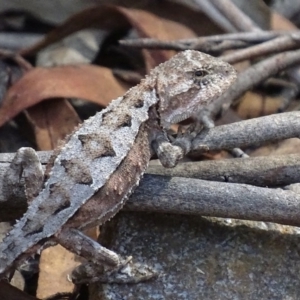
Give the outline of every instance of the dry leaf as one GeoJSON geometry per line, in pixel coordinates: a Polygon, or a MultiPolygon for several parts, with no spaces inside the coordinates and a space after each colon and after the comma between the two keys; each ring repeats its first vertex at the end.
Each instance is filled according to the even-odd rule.
{"type": "Polygon", "coordinates": [[[110,69],[89,65],[82,65],[78,66],[66,66],[51,68],[37,68],[33,69],[27,73],[9,89],[3,101],[0,111],[0,126],[9,120],[25,109],[47,99],[56,98],[79,98],[84,99],[106,106],[111,100],[120,96],[127,90],[126,86],[115,79],[110,69]]]}
{"type": "Polygon", "coordinates": [[[291,138],[285,140],[270,144],[270,145],[263,146],[257,149],[251,153],[251,156],[262,156],[275,155],[279,155],[292,154],[299,153],[300,149],[300,140],[297,138],[291,138]]]}
{"type": "Polygon", "coordinates": [[[243,119],[254,118],[275,113],[279,111],[278,110],[281,106],[282,105],[282,101],[279,97],[275,97],[265,96],[264,95],[253,92],[247,92],[243,97],[239,104],[238,108],[237,109],[237,114],[243,119]]]}
{"type": "Polygon", "coordinates": [[[43,251],[41,256],[40,263],[40,267],[42,270],[39,275],[39,279],[37,293],[37,297],[44,298],[52,296],[58,293],[72,293],[74,289],[74,285],[68,278],[74,268],[80,264],[80,261],[77,260],[74,254],[68,251],[60,245],[56,245],[58,246],[48,248],[43,251]]]}
{"type": "Polygon", "coordinates": [[[40,103],[28,109],[25,113],[30,124],[34,131],[35,140],[38,150],[46,151],[47,150],[51,150],[57,147],[60,141],[64,139],[81,121],[73,107],[67,100],[63,99],[58,99],[56,100],[48,101],[40,103]]]}

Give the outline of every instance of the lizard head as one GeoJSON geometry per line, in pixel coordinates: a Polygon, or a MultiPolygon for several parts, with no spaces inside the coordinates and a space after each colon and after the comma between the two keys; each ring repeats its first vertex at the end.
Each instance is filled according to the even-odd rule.
{"type": "Polygon", "coordinates": [[[159,112],[161,119],[161,123],[164,128],[169,128],[171,124],[178,123],[191,117],[196,118],[198,113],[205,107],[211,103],[227,90],[230,85],[236,80],[236,72],[231,65],[221,60],[200,52],[192,50],[187,50],[176,55],[166,62],[155,69],[157,72],[157,81],[156,83],[157,93],[160,100],[159,105],[159,112]]]}

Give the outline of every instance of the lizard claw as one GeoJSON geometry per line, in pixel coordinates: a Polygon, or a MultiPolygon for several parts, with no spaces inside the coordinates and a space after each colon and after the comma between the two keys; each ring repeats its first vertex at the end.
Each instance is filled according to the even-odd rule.
{"type": "Polygon", "coordinates": [[[91,282],[112,283],[124,284],[131,283],[137,283],[154,279],[158,277],[158,273],[149,267],[145,265],[137,263],[135,265],[132,261],[132,257],[130,256],[121,262],[117,267],[112,269],[108,271],[103,271],[103,268],[99,273],[99,266],[90,263],[82,265],[76,268],[73,272],[71,277],[73,282],[76,284],[91,283],[91,282]]]}

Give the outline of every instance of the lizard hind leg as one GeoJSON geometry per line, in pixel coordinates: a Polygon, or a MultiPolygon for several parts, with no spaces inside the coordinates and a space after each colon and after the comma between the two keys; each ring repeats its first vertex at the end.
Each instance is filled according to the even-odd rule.
{"type": "Polygon", "coordinates": [[[98,243],[81,232],[75,229],[64,229],[55,236],[56,241],[64,247],[74,253],[87,259],[86,263],[82,264],[73,270],[71,277],[72,281],[77,284],[96,282],[109,283],[136,283],[157,277],[157,273],[148,267],[146,266],[138,265],[133,264],[131,256],[124,260],[114,252],[102,246],[98,243]]]}

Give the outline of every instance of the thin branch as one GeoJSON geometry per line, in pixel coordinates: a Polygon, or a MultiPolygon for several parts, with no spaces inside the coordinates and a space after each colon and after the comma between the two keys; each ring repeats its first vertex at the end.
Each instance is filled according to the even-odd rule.
{"type": "Polygon", "coordinates": [[[300,195],[291,191],[284,191],[280,189],[272,189],[256,187],[250,185],[218,182],[205,181],[197,179],[146,175],[141,184],[134,193],[125,207],[127,210],[172,213],[219,217],[226,218],[232,218],[273,222],[289,225],[300,226],[300,195]]]}
{"type": "MultiPolygon", "coordinates": [[[[272,190],[259,188],[254,186],[220,182],[203,181],[198,179],[161,177],[156,175],[148,177],[151,183],[144,181],[135,194],[137,198],[132,199],[143,199],[131,205],[131,209],[183,213],[200,214],[210,216],[228,217],[276,222],[285,224],[300,225],[298,207],[300,199],[298,195],[290,191],[272,190]]],[[[264,117],[216,127],[197,137],[193,144],[194,150],[202,151],[208,149],[213,150],[230,149],[236,147],[248,146],[298,136],[300,131],[300,112],[292,112],[264,117]]],[[[281,184],[293,183],[298,181],[297,174],[299,174],[298,166],[296,162],[297,157],[280,161],[270,157],[270,162],[259,170],[258,166],[263,164],[258,161],[250,167],[254,159],[235,159],[233,165],[238,162],[244,164],[244,168],[237,165],[222,174],[218,173],[222,180],[247,180],[261,184],[266,183],[274,177],[274,182],[281,184]],[[260,171],[261,176],[255,180],[254,178],[260,171]],[[246,172],[237,172],[238,168],[246,172]],[[283,179],[284,175],[291,177],[283,179]]],[[[2,222],[21,216],[26,208],[26,200],[14,200],[0,199],[1,203],[0,218],[2,222]]],[[[5,162],[0,165],[0,190],[3,190],[3,176],[14,154],[3,154],[0,161],[5,162]]],[[[50,153],[39,153],[45,163],[49,157],[50,153]]],[[[215,170],[222,170],[221,163],[219,168],[216,161],[209,166],[215,165],[215,170]]]]}
{"type": "MultiPolygon", "coordinates": [[[[211,1],[228,20],[233,20],[233,22],[235,26],[238,31],[257,31],[261,30],[258,26],[251,21],[247,16],[229,0],[213,0],[211,1]]],[[[291,80],[298,83],[298,85],[300,81],[299,72],[299,67],[295,66],[297,67],[293,68],[287,72],[291,80]]]]}
{"type": "MultiPolygon", "coordinates": [[[[130,198],[129,202],[126,206],[126,209],[137,211],[159,212],[187,214],[242,219],[261,221],[267,221],[290,225],[300,226],[300,198],[299,194],[289,191],[256,187],[250,185],[229,183],[208,181],[190,178],[183,178],[152,175],[146,175],[141,182],[141,184],[130,198]]],[[[10,202],[5,205],[1,204],[0,217],[1,222],[10,220],[7,214],[8,208],[15,211],[14,217],[17,218],[21,216],[25,208],[14,207],[14,203],[10,202]]]]}
{"type": "Polygon", "coordinates": [[[195,10],[199,9],[203,12],[212,20],[222,28],[226,31],[231,32],[235,31],[234,27],[229,20],[225,17],[220,12],[210,1],[196,0],[189,1],[183,0],[176,0],[177,2],[181,2],[187,5],[192,6],[195,10]]]}
{"type": "Polygon", "coordinates": [[[255,22],[246,14],[239,9],[232,1],[228,0],[209,0],[232,25],[239,31],[259,31],[261,30],[255,22]]]}
{"type": "Polygon", "coordinates": [[[261,44],[249,47],[246,49],[241,50],[219,57],[223,60],[233,64],[241,61],[254,58],[265,55],[270,54],[277,52],[289,50],[299,47],[300,43],[300,32],[294,32],[294,33],[283,36],[278,37],[272,40],[265,42],[261,44]]]}
{"type": "Polygon", "coordinates": [[[152,174],[176,177],[196,178],[204,180],[237,183],[242,183],[265,187],[272,187],[289,185],[291,184],[300,182],[300,154],[292,154],[290,155],[283,155],[263,157],[255,157],[235,159],[214,160],[210,160],[194,162],[187,162],[179,164],[174,168],[165,168],[157,161],[152,161],[147,170],[147,174],[152,174]]]}
{"type": "Polygon", "coordinates": [[[26,71],[31,70],[33,67],[29,62],[20,55],[19,54],[8,50],[0,49],[0,57],[5,58],[11,59],[22,68],[26,71]]]}
{"type": "Polygon", "coordinates": [[[215,127],[208,130],[206,130],[198,135],[193,142],[192,149],[197,153],[201,153],[211,151],[229,150],[237,147],[242,148],[246,148],[252,146],[256,146],[295,137],[300,137],[300,112],[286,112],[288,113],[276,114],[267,116],[229,124],[215,127]]]}
{"type": "Polygon", "coordinates": [[[235,40],[229,41],[231,40],[226,40],[218,42],[210,41],[201,41],[197,40],[193,41],[184,40],[168,41],[164,41],[153,39],[144,38],[144,39],[121,40],[118,42],[122,45],[131,47],[153,49],[157,49],[172,50],[181,51],[190,49],[191,50],[196,50],[201,51],[206,53],[221,52],[228,50],[235,49],[243,48],[248,46],[247,42],[235,40]]]}
{"type": "Polygon", "coordinates": [[[16,51],[29,47],[33,45],[39,41],[44,37],[44,35],[40,34],[19,33],[0,32],[0,48],[3,48],[8,49],[12,51],[16,51]]]}
{"type": "Polygon", "coordinates": [[[138,39],[120,40],[119,43],[125,46],[139,48],[155,49],[176,50],[185,50],[189,49],[202,51],[205,52],[223,51],[234,48],[243,47],[271,40],[279,36],[283,36],[297,34],[299,31],[256,31],[254,32],[234,33],[202,37],[190,39],[183,39],[172,41],[163,41],[155,39],[146,38],[138,39]]]}

